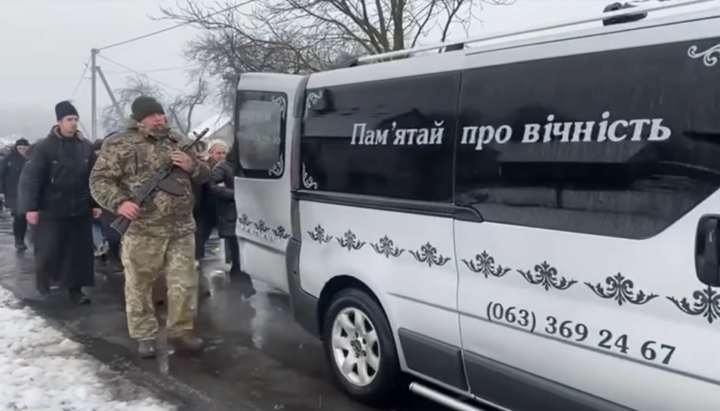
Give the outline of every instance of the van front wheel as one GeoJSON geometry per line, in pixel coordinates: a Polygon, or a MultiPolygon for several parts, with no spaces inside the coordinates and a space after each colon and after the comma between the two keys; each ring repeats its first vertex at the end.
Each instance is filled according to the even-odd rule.
{"type": "Polygon", "coordinates": [[[385,315],[376,301],[359,289],[346,289],[334,296],[325,315],[323,326],[323,347],[334,376],[345,392],[355,400],[376,405],[385,403],[391,399],[396,392],[398,377],[400,373],[395,345],[391,330],[385,315]]]}

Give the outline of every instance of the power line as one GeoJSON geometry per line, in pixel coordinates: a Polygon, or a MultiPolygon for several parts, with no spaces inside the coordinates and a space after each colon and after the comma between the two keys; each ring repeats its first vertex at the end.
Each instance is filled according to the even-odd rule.
{"type": "MultiPolygon", "coordinates": [[[[189,25],[194,24],[194,21],[190,21],[181,23],[153,32],[140,36],[126,40],[96,49],[97,51],[105,50],[123,45],[144,39],[172,30],[189,25]]],[[[247,0],[239,4],[222,9],[204,16],[206,18],[212,17],[216,15],[224,13],[252,3],[255,1],[253,0],[247,0]]]]}
{"type": "Polygon", "coordinates": [[[189,69],[193,69],[203,67],[199,65],[186,65],[182,66],[171,67],[159,69],[146,70],[134,71],[105,71],[105,73],[112,74],[128,74],[132,73],[137,74],[145,74],[150,73],[165,72],[179,70],[189,69]]]}
{"type": "Polygon", "coordinates": [[[97,57],[126,70],[130,72],[144,77],[149,80],[168,88],[179,92],[184,94],[184,91],[169,85],[163,82],[154,79],[149,77],[145,74],[131,68],[120,63],[116,62],[101,55],[98,55],[97,57]]]}
{"type": "Polygon", "coordinates": [[[84,69],[71,95],[71,99],[74,98],[80,87],[84,79],[90,65],[90,59],[89,59],[85,62],[84,66],[85,65],[84,69]]]}
{"type": "MultiPolygon", "coordinates": [[[[97,51],[105,50],[138,41],[160,34],[182,27],[198,23],[194,21],[190,21],[181,23],[143,35],[105,46],[104,47],[96,48],[97,51]]],[[[248,0],[236,5],[227,7],[218,11],[202,16],[205,18],[211,17],[254,3],[255,0],[248,0]]],[[[589,3],[591,2],[610,1],[612,0],[582,0],[589,3]]],[[[532,0],[535,1],[544,1],[557,2],[558,0],[532,0]]],[[[508,5],[512,5],[514,3],[508,3],[508,5]]],[[[669,1],[667,0],[657,0],[660,1],[669,1]]],[[[561,1],[568,1],[570,0],[559,0],[561,1]]],[[[648,0],[639,0],[642,1],[650,1],[648,0]]],[[[576,2],[580,0],[572,0],[576,2]]]]}
{"type": "Polygon", "coordinates": [[[184,23],[173,26],[144,35],[133,38],[117,43],[97,49],[98,51],[102,50],[106,50],[115,47],[123,45],[140,40],[160,34],[190,24],[191,23],[184,23]]]}

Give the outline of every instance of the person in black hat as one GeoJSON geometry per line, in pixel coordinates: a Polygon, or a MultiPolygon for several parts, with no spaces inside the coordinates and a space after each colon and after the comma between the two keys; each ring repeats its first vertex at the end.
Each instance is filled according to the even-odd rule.
{"type": "Polygon", "coordinates": [[[35,226],[36,287],[42,295],[49,294],[51,281],[55,281],[68,290],[70,300],[77,304],[89,304],[90,301],[81,288],[94,285],[94,246],[92,232],[93,217],[100,215],[100,210],[90,194],[89,185],[89,176],[96,159],[92,143],[83,137],[78,130],[78,112],[70,102],[64,101],[57,104],[55,108],[57,122],[47,137],[37,142],[21,174],[19,186],[20,211],[25,213],[29,223],[35,226]]]}
{"type": "Polygon", "coordinates": [[[6,207],[10,209],[13,220],[13,232],[15,240],[15,246],[18,251],[25,251],[27,248],[25,244],[25,237],[27,230],[27,225],[26,216],[20,212],[17,202],[18,190],[18,185],[22,169],[26,162],[26,152],[30,144],[27,139],[21,138],[16,141],[9,154],[0,161],[0,194],[4,197],[6,207]]]}

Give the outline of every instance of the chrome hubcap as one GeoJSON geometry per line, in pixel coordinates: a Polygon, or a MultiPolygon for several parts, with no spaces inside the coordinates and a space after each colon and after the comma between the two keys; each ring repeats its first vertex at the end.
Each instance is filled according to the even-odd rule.
{"type": "Polygon", "coordinates": [[[333,323],[331,344],[336,365],[348,381],[358,386],[365,386],[370,384],[376,377],[380,364],[380,347],[375,327],[367,316],[357,308],[345,308],[337,315],[333,323]]]}

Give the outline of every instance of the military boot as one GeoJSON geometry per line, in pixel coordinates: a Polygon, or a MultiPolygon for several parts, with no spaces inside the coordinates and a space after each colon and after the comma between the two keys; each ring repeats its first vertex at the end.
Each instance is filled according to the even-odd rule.
{"type": "Polygon", "coordinates": [[[23,252],[27,250],[27,247],[24,241],[25,240],[21,238],[19,239],[15,239],[15,247],[18,252],[23,252]]]}
{"type": "Polygon", "coordinates": [[[77,305],[87,305],[91,304],[90,298],[86,295],[79,289],[71,289],[68,293],[70,302],[77,305]]]}
{"type": "Polygon", "coordinates": [[[138,342],[138,346],[137,351],[140,357],[146,359],[154,358],[156,355],[156,347],[155,340],[142,340],[138,342]]]}
{"type": "Polygon", "coordinates": [[[174,347],[176,351],[181,352],[185,352],[194,353],[198,352],[202,349],[203,345],[203,340],[197,336],[192,332],[185,332],[180,334],[174,335],[168,337],[168,342],[174,347]]]}

